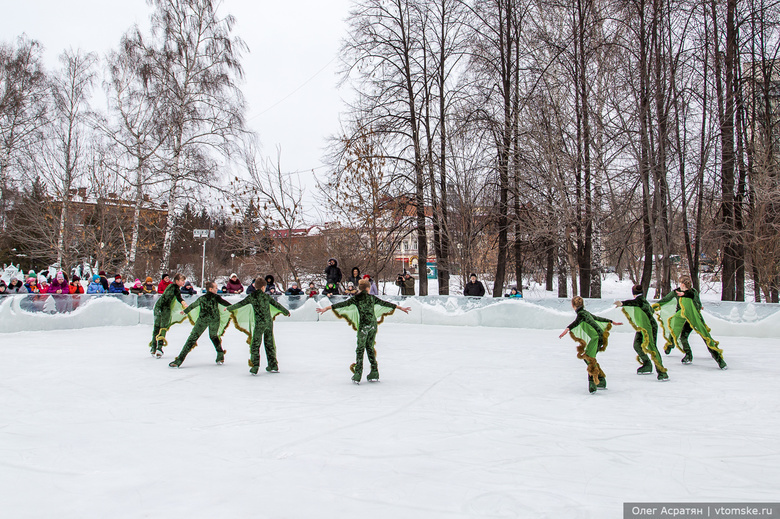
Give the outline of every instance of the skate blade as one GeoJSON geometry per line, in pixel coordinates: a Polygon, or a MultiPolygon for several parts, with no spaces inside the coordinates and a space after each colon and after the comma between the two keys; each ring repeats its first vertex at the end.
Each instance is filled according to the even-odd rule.
{"type": "Polygon", "coordinates": [[[352,380],[352,382],[356,385],[360,385],[360,381],[352,380]]]}
{"type": "Polygon", "coordinates": [[[368,382],[371,383],[377,383],[381,381],[378,379],[369,379],[368,382]]]}

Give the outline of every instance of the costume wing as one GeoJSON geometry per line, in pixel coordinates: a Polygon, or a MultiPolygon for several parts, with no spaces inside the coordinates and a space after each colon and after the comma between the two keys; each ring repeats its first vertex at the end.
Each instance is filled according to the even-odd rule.
{"type": "MultiPolygon", "coordinates": [[[[710,329],[704,321],[693,299],[689,298],[680,298],[680,307],[681,305],[680,317],[682,322],[687,321],[690,325],[703,339],[709,349],[722,354],[722,350],[718,347],[720,343],[710,336],[710,329]]],[[[683,328],[681,323],[680,328],[683,328]]]]}
{"type": "Polygon", "coordinates": [[[607,348],[609,332],[613,325],[609,322],[595,321],[598,329],[594,329],[591,325],[583,321],[568,333],[577,344],[582,348],[583,352],[590,357],[594,357],[597,351],[599,335],[603,333],[603,345],[601,351],[607,348]]]}
{"type": "Polygon", "coordinates": [[[255,314],[253,306],[251,304],[247,304],[236,309],[228,312],[236,328],[247,335],[247,344],[251,344],[255,326],[255,314]]]}
{"type": "Polygon", "coordinates": [[[359,324],[359,313],[357,307],[353,304],[337,309],[333,309],[334,314],[338,317],[347,321],[354,330],[357,331],[359,324]]]}
{"type": "Polygon", "coordinates": [[[374,307],[374,314],[377,320],[378,324],[381,324],[386,316],[391,315],[395,312],[396,308],[391,308],[386,306],[375,304],[374,307]]]}
{"type": "Polygon", "coordinates": [[[660,323],[663,336],[665,340],[665,346],[669,346],[676,345],[682,351],[681,347],[677,343],[676,337],[678,337],[684,323],[674,319],[676,312],[677,302],[676,298],[674,298],[662,304],[658,303],[653,304],[652,307],[657,313],[657,317],[660,323]]]}
{"type": "Polygon", "coordinates": [[[652,338],[652,324],[649,317],[640,307],[632,306],[622,306],[621,308],[623,313],[635,331],[640,332],[643,338],[641,347],[644,352],[648,354],[648,346],[652,338]]]}

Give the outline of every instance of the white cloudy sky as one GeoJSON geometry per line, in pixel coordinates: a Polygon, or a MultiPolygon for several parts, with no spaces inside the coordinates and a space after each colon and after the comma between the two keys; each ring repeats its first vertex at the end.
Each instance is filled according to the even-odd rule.
{"type": "MultiPolygon", "coordinates": [[[[247,43],[250,51],[243,60],[246,77],[243,90],[249,104],[248,123],[260,136],[264,154],[275,158],[277,146],[281,148],[282,170],[304,172],[302,180],[306,186],[312,186],[311,169],[323,174],[321,160],[326,137],[338,131],[342,97],[349,93],[336,90],[339,46],[345,32],[350,0],[296,0],[289,2],[242,0],[223,0],[218,11],[221,15],[231,14],[237,18],[235,33],[247,43]]],[[[70,47],[93,51],[102,56],[117,45],[122,34],[135,23],[147,32],[151,8],[145,0],[28,0],[17,2],[5,0],[0,19],[0,41],[9,42],[23,33],[45,45],[45,59],[49,67],[56,67],[58,54],[70,47]]]]}

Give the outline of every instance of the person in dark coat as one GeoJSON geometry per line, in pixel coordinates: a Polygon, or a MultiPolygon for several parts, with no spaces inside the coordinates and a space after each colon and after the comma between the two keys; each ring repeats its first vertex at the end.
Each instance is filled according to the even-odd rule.
{"type": "Polygon", "coordinates": [[[255,282],[257,278],[254,278],[247,287],[246,290],[246,295],[250,295],[256,291],[255,284],[255,282]]]}
{"type": "Polygon", "coordinates": [[[297,296],[304,295],[304,294],[303,290],[298,287],[298,283],[295,281],[293,281],[288,289],[285,293],[285,295],[290,295],[297,296]]]}
{"type": "Polygon", "coordinates": [[[124,284],[121,275],[117,274],[115,277],[114,281],[110,284],[108,292],[110,293],[119,294],[130,295],[124,284]]]}
{"type": "Polygon", "coordinates": [[[188,279],[180,290],[182,295],[195,295],[196,291],[194,287],[188,279]]]}
{"type": "Polygon", "coordinates": [[[361,270],[357,267],[353,267],[351,271],[351,275],[347,278],[347,282],[349,283],[351,282],[355,288],[356,292],[360,279],[362,279],[360,271],[361,270]]]}
{"type": "Polygon", "coordinates": [[[401,288],[401,295],[408,296],[415,296],[415,283],[414,279],[409,272],[405,272],[403,275],[399,275],[397,279],[395,284],[401,288]]]}
{"type": "Polygon", "coordinates": [[[479,297],[483,297],[485,294],[485,289],[482,283],[477,280],[476,274],[472,273],[470,276],[470,281],[466,285],[464,289],[464,296],[479,297]]]}
{"type": "Polygon", "coordinates": [[[338,289],[335,284],[331,283],[328,283],[324,289],[323,288],[322,294],[328,297],[335,295],[339,295],[340,293],[338,289]]]}
{"type": "Polygon", "coordinates": [[[278,295],[282,292],[277,288],[275,284],[275,280],[273,275],[267,275],[265,278],[266,284],[265,293],[271,295],[278,295]]]}
{"type": "Polygon", "coordinates": [[[108,293],[109,291],[109,283],[105,271],[99,271],[100,282],[103,287],[105,292],[108,293]]]}
{"type": "Polygon", "coordinates": [[[326,276],[326,284],[333,283],[337,287],[341,282],[343,278],[341,270],[338,267],[337,260],[334,258],[330,258],[328,261],[328,265],[324,272],[326,276]]]}

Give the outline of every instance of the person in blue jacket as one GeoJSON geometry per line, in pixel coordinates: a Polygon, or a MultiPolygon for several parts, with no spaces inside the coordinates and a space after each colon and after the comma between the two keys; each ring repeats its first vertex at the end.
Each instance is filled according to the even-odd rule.
{"type": "Polygon", "coordinates": [[[89,294],[101,294],[106,292],[101,282],[99,275],[96,274],[92,276],[91,282],[88,285],[86,293],[89,294]]]}

